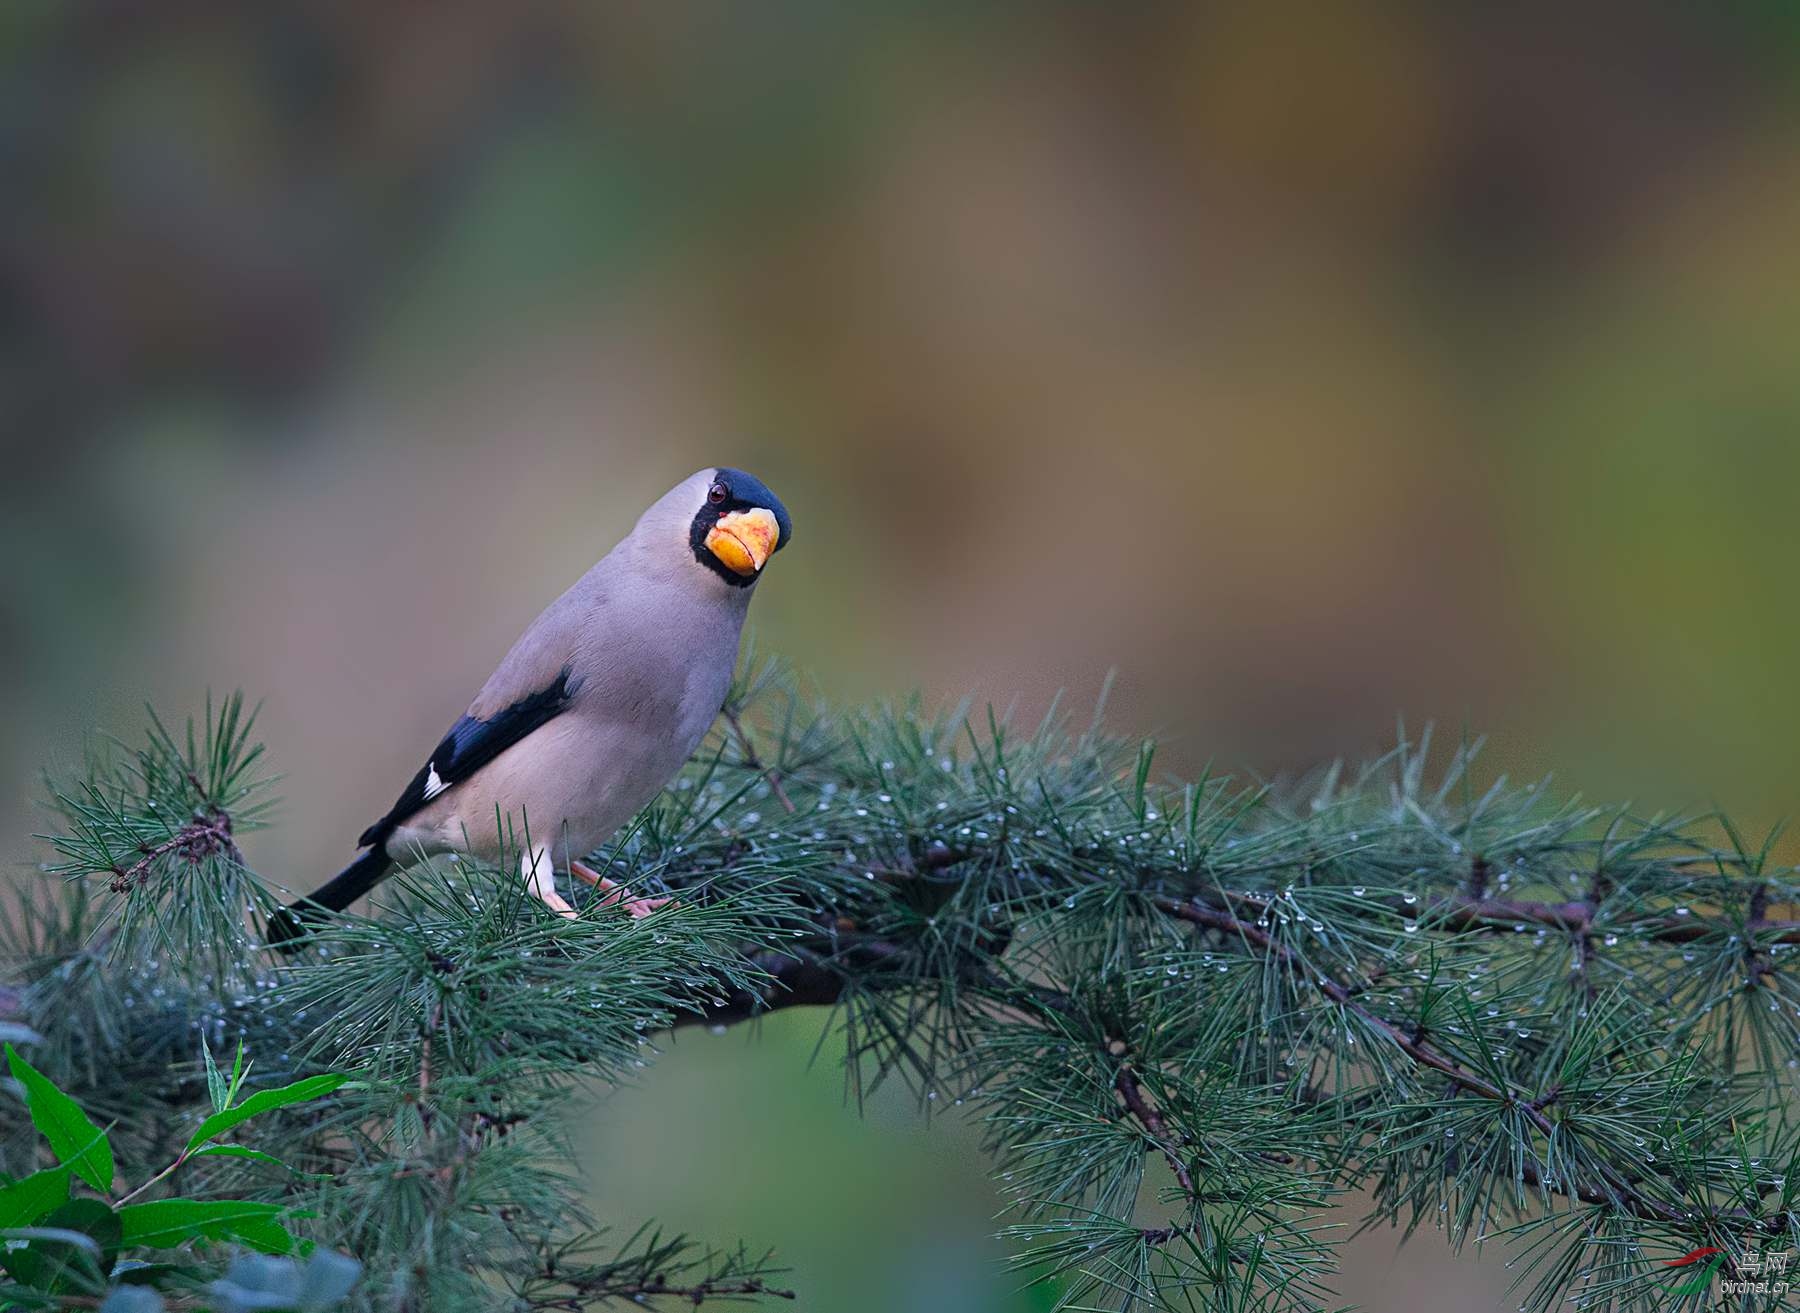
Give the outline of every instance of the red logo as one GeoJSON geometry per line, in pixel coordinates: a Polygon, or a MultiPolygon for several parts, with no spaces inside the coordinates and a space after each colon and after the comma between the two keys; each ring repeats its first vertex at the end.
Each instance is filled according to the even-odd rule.
{"type": "Polygon", "coordinates": [[[1680,1258],[1668,1262],[1663,1265],[1670,1267],[1685,1267],[1710,1256],[1724,1252],[1715,1246],[1697,1249],[1680,1258]]]}
{"type": "Polygon", "coordinates": [[[1678,1297],[1704,1294],[1710,1287],[1712,1280],[1724,1264],[1724,1251],[1717,1247],[1707,1247],[1694,1250],[1680,1258],[1666,1262],[1664,1266],[1675,1268],[1689,1268],[1697,1264],[1701,1265],[1679,1285],[1675,1286],[1671,1293],[1678,1297]]]}

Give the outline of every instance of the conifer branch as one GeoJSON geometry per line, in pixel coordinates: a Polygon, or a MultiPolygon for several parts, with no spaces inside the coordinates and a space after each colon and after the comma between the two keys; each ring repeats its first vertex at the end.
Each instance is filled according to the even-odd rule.
{"type": "MultiPolygon", "coordinates": [[[[1596,927],[1596,903],[1590,899],[1557,904],[1499,899],[1472,899],[1450,896],[1431,900],[1421,913],[1450,929],[1511,933],[1523,926],[1545,926],[1577,937],[1592,933],[1596,927]]],[[[1629,934],[1661,943],[1676,945],[1695,943],[1721,933],[1718,923],[1702,918],[1661,914],[1629,921],[1629,934]]],[[[1742,927],[1760,945],[1800,945],[1800,920],[1772,919],[1754,912],[1742,927]]]]}
{"type": "Polygon", "coordinates": [[[1142,1126],[1152,1146],[1162,1154],[1174,1174],[1181,1189],[1191,1203],[1199,1203],[1199,1197],[1192,1177],[1181,1156],[1170,1142],[1167,1129],[1159,1113],[1146,1101],[1138,1078],[1128,1065],[1121,1065],[1114,1080],[1114,1085],[1129,1112],[1142,1126]]]}
{"type": "MultiPolygon", "coordinates": [[[[1658,1256],[1711,1245],[1742,1261],[1800,1231],[1800,1133],[1790,1064],[1800,1045],[1800,882],[1720,819],[1654,819],[1554,803],[1544,788],[1474,783],[1470,749],[1437,764],[1410,742],[1366,768],[1275,788],[1156,781],[1150,745],[903,707],[844,717],[810,708],[786,678],[766,672],[734,692],[713,742],[657,807],[586,863],[610,879],[675,901],[638,920],[594,897],[574,922],[546,916],[507,866],[418,869],[389,884],[373,916],[334,919],[294,964],[267,960],[247,933],[270,898],[231,843],[268,805],[235,699],[180,740],[157,727],[132,761],[63,787],[55,876],[4,925],[0,1025],[112,1126],[121,1149],[172,1162],[208,1097],[193,1068],[196,1035],[245,1037],[270,1082],[341,1069],[357,1076],[275,1147],[304,1175],[260,1185],[308,1214],[311,1234],[362,1259],[389,1307],[475,1309],[499,1282],[524,1309],[791,1297],[762,1261],[643,1231],[617,1245],[585,1226],[577,1185],[562,1176],[557,1109],[576,1079],[619,1079],[654,1058],[660,1031],[812,1006],[841,1031],[851,1092],[891,1079],[978,1112],[1017,1217],[1005,1234],[1066,1304],[1280,1311],[1328,1305],[1337,1242],[1323,1211],[1352,1186],[1371,1190],[1370,1221],[1442,1225],[1455,1243],[1503,1228],[1520,1239],[1532,1313],[1579,1289],[1592,1308],[1626,1308],[1656,1287],[1658,1256]],[[1166,1225],[1138,1225],[1148,1167],[1167,1163],[1166,1225]]],[[[216,1159],[182,1178],[184,1191],[247,1168],[216,1159]]],[[[0,1132],[0,1172],[24,1173],[20,1141],[0,1132]]]]}

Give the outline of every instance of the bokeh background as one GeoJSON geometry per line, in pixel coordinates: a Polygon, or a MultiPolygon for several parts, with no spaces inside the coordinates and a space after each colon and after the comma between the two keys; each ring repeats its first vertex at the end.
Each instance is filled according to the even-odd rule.
{"type": "MultiPolygon", "coordinates": [[[[1596,795],[1682,809],[1724,802],[1752,826],[1793,811],[1800,782],[1800,625],[1793,599],[1800,527],[1800,9],[1784,0],[1567,5],[1113,4],[80,4],[19,0],[0,9],[0,814],[17,864],[29,863],[35,771],[92,732],[238,684],[266,700],[262,725],[286,778],[286,823],[255,843],[258,866],[305,886],[332,869],[522,626],[675,479],[713,462],[749,466],[783,493],[799,529],[756,601],[757,638],[846,700],[915,687],[1039,710],[1059,688],[1086,704],[1116,667],[1115,726],[1158,733],[1174,768],[1214,761],[1271,773],[1381,746],[1398,717],[1493,733],[1493,762],[1596,795]]],[[[806,1065],[822,1018],[788,1013],[755,1034],[695,1035],[591,1116],[596,1209],[778,1248],[814,1310],[1025,1310],[993,1267],[993,1193],[953,1116],[930,1129],[903,1095],[847,1108],[830,1052],[806,1065]]],[[[1426,1233],[1397,1261],[1389,1232],[1358,1240],[1342,1293],[1372,1308],[1509,1308],[1500,1261],[1456,1262],[1426,1233]]]]}

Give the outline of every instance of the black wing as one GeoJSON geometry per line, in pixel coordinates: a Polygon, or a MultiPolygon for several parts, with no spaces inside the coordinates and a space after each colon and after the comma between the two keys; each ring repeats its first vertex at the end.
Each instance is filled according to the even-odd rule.
{"type": "Polygon", "coordinates": [[[383,843],[396,828],[438,794],[470,776],[505,750],[564,711],[578,690],[579,682],[566,665],[547,687],[518,700],[488,719],[460,718],[430,756],[426,765],[416,774],[391,810],[361,834],[358,845],[366,847],[383,843]]]}

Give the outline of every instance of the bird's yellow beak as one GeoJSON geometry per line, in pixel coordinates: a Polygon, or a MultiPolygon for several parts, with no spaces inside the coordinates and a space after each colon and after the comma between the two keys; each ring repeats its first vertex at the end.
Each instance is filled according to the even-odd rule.
{"type": "Polygon", "coordinates": [[[728,568],[742,576],[756,576],[779,543],[780,530],[774,514],[769,510],[759,507],[746,511],[735,511],[722,515],[707,535],[705,542],[707,549],[728,568]]]}

